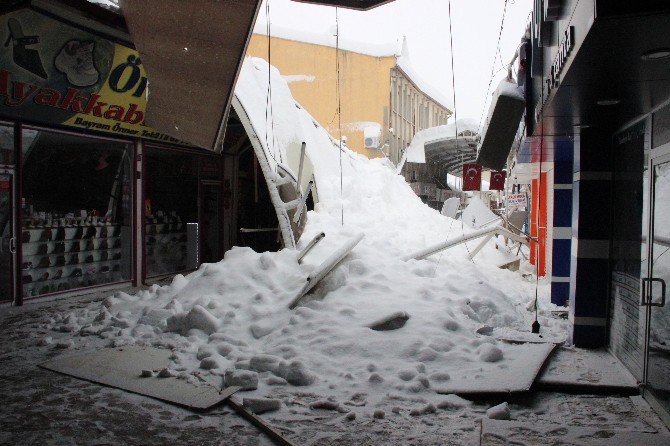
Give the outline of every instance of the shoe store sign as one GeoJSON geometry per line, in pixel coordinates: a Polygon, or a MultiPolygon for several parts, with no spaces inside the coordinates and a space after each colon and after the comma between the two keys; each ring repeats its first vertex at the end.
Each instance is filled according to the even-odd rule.
{"type": "Polygon", "coordinates": [[[134,50],[28,9],[23,9],[0,16],[0,100],[0,116],[37,123],[59,125],[116,134],[122,136],[180,143],[181,142],[144,125],[148,87],[146,74],[138,53],[134,50]]]}

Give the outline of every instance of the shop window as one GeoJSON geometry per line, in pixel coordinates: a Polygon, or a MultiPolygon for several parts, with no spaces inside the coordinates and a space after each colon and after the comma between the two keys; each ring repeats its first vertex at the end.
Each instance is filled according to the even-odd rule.
{"type": "Polygon", "coordinates": [[[0,164],[11,165],[15,163],[14,156],[14,131],[13,126],[0,123],[0,164]]]}
{"type": "Polygon", "coordinates": [[[132,178],[130,164],[132,144],[45,131],[25,130],[23,134],[22,237],[22,255],[21,266],[24,297],[29,297],[72,289],[131,280],[132,178]]]}
{"type": "Polygon", "coordinates": [[[146,152],[145,231],[146,275],[152,277],[180,272],[197,268],[200,262],[199,246],[198,242],[200,229],[198,223],[198,156],[192,154],[164,149],[148,148],[146,152]]]}

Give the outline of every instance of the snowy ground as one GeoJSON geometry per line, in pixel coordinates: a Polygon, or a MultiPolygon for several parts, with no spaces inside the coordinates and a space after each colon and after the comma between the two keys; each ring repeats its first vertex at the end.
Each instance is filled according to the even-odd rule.
{"type": "MultiPolygon", "coordinates": [[[[54,332],[47,327],[48,320],[90,306],[89,300],[102,300],[105,296],[101,294],[18,308],[3,308],[0,317],[0,360],[0,394],[4,396],[0,422],[0,444],[15,445],[43,444],[72,445],[78,444],[211,445],[266,445],[271,444],[252,427],[223,406],[201,415],[147,398],[83,381],[37,368],[36,364],[64,353],[73,353],[56,347],[58,340],[70,340],[67,334],[54,332]],[[43,345],[44,336],[54,337],[54,344],[43,345]]],[[[380,405],[344,406],[357,415],[354,420],[347,420],[347,414],[323,409],[309,410],[309,404],[321,400],[323,396],[308,391],[294,392],[284,385],[286,410],[262,415],[297,445],[369,445],[392,444],[415,445],[479,445],[479,423],[488,409],[503,400],[469,402],[449,395],[439,398],[435,412],[412,416],[410,410],[424,408],[428,401],[422,394],[409,398],[387,399],[380,405]],[[384,411],[384,419],[374,419],[376,410],[384,411]],[[401,408],[395,414],[393,407],[401,408]]],[[[551,393],[535,393],[509,400],[511,419],[540,423],[562,423],[575,426],[593,426],[645,431],[656,425],[643,417],[638,407],[625,397],[582,396],[551,393]]],[[[85,342],[77,346],[78,351],[103,346],[106,341],[95,337],[86,337],[85,342]]]]}

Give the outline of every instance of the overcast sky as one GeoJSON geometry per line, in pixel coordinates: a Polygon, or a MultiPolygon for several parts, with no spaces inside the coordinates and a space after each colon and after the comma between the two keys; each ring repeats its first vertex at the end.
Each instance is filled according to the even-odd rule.
{"type": "MultiPolygon", "coordinates": [[[[339,9],[340,36],[347,39],[381,43],[394,42],[403,35],[407,36],[412,63],[417,73],[445,95],[451,96],[452,90],[449,32],[448,0],[397,0],[366,12],[339,9]]],[[[459,118],[473,118],[478,121],[485,106],[487,111],[491,92],[486,96],[505,4],[505,0],[451,0],[456,92],[456,111],[459,118]]],[[[335,22],[335,8],[298,3],[291,0],[270,0],[270,24],[312,32],[326,32],[333,29],[335,22]]],[[[524,31],[532,5],[532,0],[508,0],[507,9],[501,40],[501,59],[496,60],[495,69],[498,73],[490,89],[495,89],[498,81],[505,75],[507,66],[513,55],[524,31]]],[[[265,29],[265,6],[263,4],[256,29],[265,29]]]]}

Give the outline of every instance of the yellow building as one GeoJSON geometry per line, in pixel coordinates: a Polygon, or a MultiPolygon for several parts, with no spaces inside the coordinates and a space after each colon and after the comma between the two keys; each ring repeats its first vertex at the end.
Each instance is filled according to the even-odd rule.
{"type": "MultiPolygon", "coordinates": [[[[410,143],[415,133],[426,128],[444,124],[452,114],[450,102],[415,75],[410,63],[405,41],[400,52],[395,45],[374,45],[357,43],[340,39],[339,62],[340,75],[341,131],[349,148],[368,157],[388,156],[394,163],[398,163],[405,149],[410,143]]],[[[268,59],[268,49],[271,64],[277,67],[288,83],[294,97],[335,139],[339,138],[337,63],[334,35],[313,35],[272,27],[273,35],[268,46],[268,36],[254,33],[246,55],[268,59]]]]}

